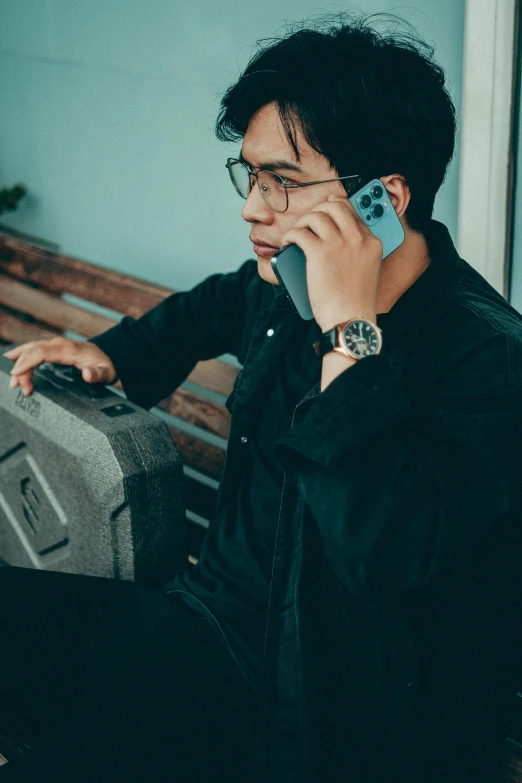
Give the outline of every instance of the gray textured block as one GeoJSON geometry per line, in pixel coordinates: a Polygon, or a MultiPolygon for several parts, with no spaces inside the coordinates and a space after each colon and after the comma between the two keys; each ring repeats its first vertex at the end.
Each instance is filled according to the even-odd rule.
{"type": "Polygon", "coordinates": [[[8,387],[13,362],[0,355],[0,559],[13,565],[131,580],[155,586],[161,585],[187,564],[187,555],[182,462],[166,425],[158,418],[99,384],[94,388],[77,378],[77,371],[48,364],[42,365],[33,372],[34,392],[26,398],[20,390],[8,387]]]}

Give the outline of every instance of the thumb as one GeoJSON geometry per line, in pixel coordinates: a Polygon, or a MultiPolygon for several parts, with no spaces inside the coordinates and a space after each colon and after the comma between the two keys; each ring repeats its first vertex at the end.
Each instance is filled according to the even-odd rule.
{"type": "Polygon", "coordinates": [[[82,376],[85,381],[90,383],[98,381],[98,373],[94,367],[86,367],[82,369],[82,376]]]}

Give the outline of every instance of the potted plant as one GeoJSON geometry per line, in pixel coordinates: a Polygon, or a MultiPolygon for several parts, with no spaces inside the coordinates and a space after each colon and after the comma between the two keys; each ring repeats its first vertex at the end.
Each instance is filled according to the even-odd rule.
{"type": "Polygon", "coordinates": [[[26,193],[26,187],[22,184],[17,184],[11,187],[0,189],[0,214],[6,211],[11,211],[15,209],[20,201],[26,193]]]}

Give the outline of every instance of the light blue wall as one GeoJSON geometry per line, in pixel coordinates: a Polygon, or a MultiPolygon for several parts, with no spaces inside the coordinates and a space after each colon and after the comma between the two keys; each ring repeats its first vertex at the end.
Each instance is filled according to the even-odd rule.
{"type": "MultiPolygon", "coordinates": [[[[23,180],[32,191],[17,212],[1,218],[6,225],[59,243],[64,252],[175,288],[188,288],[212,272],[233,270],[252,253],[247,226],[240,217],[241,201],[232,190],[224,164],[227,154],[238,149],[218,142],[212,132],[221,94],[245,66],[256,39],[275,34],[285,21],[298,21],[306,16],[351,8],[350,4],[318,4],[316,0],[198,0],[147,0],[0,0],[0,186],[23,180]]],[[[402,15],[436,46],[436,55],[447,71],[451,91],[460,111],[464,0],[415,0],[402,6],[388,0],[362,1],[359,7],[365,11],[392,11],[402,15]]],[[[458,150],[449,175],[437,199],[435,216],[446,223],[455,239],[457,227],[458,150]]]]}

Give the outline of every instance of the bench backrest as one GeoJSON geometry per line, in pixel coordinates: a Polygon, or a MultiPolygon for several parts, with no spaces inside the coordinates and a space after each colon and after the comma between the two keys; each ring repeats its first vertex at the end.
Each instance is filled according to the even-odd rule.
{"type": "MultiPolygon", "coordinates": [[[[18,343],[53,337],[62,334],[69,337],[89,338],[104,331],[118,322],[119,316],[128,315],[137,318],[171,294],[174,290],[80,260],[51,252],[0,231],[0,344],[18,343]],[[112,317],[89,310],[89,304],[107,308],[115,313],[112,317]]],[[[217,487],[222,472],[229,429],[230,415],[223,404],[231,389],[239,368],[224,360],[215,359],[199,362],[185,383],[150,411],[166,421],[184,463],[189,561],[194,563],[214,509],[217,487]]],[[[115,385],[123,394],[121,385],[118,381],[115,385]]]]}

